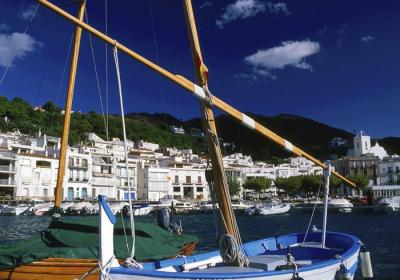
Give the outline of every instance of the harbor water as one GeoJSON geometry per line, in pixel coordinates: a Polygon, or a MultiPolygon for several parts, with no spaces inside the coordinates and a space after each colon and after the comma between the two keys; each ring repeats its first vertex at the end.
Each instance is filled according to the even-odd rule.
{"type": "MultiPolygon", "coordinates": [[[[345,232],[357,236],[365,243],[371,254],[375,279],[380,280],[391,280],[400,279],[400,215],[396,214],[392,215],[383,213],[361,213],[347,214],[333,213],[328,216],[328,230],[345,232]]],[[[267,237],[305,231],[310,218],[310,213],[291,212],[286,214],[277,216],[250,216],[238,215],[237,218],[242,237],[244,242],[255,240],[267,237]]],[[[51,217],[13,216],[0,216],[0,244],[10,244],[16,240],[26,238],[47,228],[51,217]]],[[[196,252],[201,252],[216,249],[214,220],[212,212],[199,214],[177,214],[174,219],[181,220],[185,233],[198,235],[199,239],[196,252]]],[[[322,215],[318,213],[314,217],[313,224],[321,229],[322,215]]],[[[154,222],[154,217],[150,215],[143,217],[137,217],[136,220],[154,222]]],[[[359,268],[356,279],[363,279],[359,268]]]]}

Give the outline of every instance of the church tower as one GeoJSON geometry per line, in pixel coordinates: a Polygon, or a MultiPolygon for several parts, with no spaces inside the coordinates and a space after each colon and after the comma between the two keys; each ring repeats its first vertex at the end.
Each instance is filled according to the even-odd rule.
{"type": "Polygon", "coordinates": [[[354,137],[353,141],[354,145],[354,154],[355,156],[359,156],[363,154],[365,154],[369,152],[371,148],[371,143],[370,136],[366,135],[362,130],[354,137]]]}

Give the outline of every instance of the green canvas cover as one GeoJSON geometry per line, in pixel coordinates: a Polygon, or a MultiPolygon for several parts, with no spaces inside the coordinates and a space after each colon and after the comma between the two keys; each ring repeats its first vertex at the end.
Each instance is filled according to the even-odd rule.
{"type": "MultiPolygon", "coordinates": [[[[13,268],[25,264],[51,257],[58,258],[73,258],[94,259],[98,259],[98,217],[73,217],[51,222],[48,228],[39,234],[11,245],[6,245],[0,246],[0,269],[13,268]]],[[[136,242],[135,257],[138,261],[153,260],[161,260],[178,254],[186,243],[197,242],[196,236],[182,235],[174,235],[155,224],[147,223],[135,223],[136,242]]],[[[122,221],[118,218],[114,228],[114,249],[116,257],[122,259],[129,257],[130,253],[127,247],[122,221]]],[[[131,235],[129,222],[125,221],[126,235],[128,239],[129,249],[131,245],[131,235]]]]}

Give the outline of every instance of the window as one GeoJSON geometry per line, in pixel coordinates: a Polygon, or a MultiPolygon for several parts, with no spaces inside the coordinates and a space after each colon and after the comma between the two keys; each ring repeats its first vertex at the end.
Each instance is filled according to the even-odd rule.
{"type": "Polygon", "coordinates": [[[196,192],[203,192],[203,187],[197,187],[196,190],[196,192]]]}
{"type": "Polygon", "coordinates": [[[180,192],[180,187],[173,187],[173,192],[180,192]]]}
{"type": "Polygon", "coordinates": [[[74,158],[70,157],[69,158],[69,164],[70,166],[74,166],[74,158]]]}
{"type": "Polygon", "coordinates": [[[190,184],[191,182],[191,176],[186,176],[186,184],[190,184]]]}
{"type": "Polygon", "coordinates": [[[179,183],[179,176],[177,175],[175,175],[175,180],[174,181],[175,183],[179,183]]]}
{"type": "Polygon", "coordinates": [[[36,166],[36,167],[41,168],[50,168],[51,166],[51,162],[45,161],[37,161],[36,166]]]}
{"type": "Polygon", "coordinates": [[[201,184],[202,183],[201,176],[198,176],[198,183],[201,184]]]}

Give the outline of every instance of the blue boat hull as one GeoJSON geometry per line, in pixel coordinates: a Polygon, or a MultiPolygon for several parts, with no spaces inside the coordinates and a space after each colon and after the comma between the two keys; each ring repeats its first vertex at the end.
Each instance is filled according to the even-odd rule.
{"type": "Polygon", "coordinates": [[[327,232],[326,249],[317,245],[321,243],[321,232],[313,232],[308,234],[306,242],[303,244],[304,234],[294,234],[260,240],[244,244],[243,246],[250,263],[249,267],[239,268],[224,265],[219,256],[219,251],[215,251],[176,259],[145,263],[143,269],[138,269],[119,267],[111,268],[108,272],[110,278],[115,280],[142,279],[229,279],[286,280],[292,279],[295,269],[281,269],[286,264],[285,255],[289,250],[298,266],[298,275],[305,280],[333,280],[342,263],[353,278],[357,269],[358,256],[360,248],[359,239],[351,235],[334,232],[327,232]]]}

